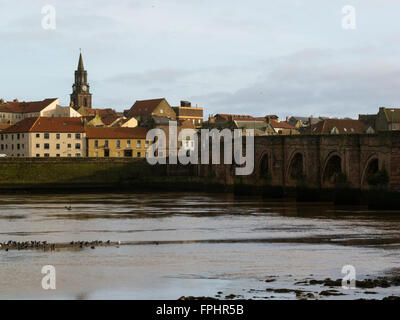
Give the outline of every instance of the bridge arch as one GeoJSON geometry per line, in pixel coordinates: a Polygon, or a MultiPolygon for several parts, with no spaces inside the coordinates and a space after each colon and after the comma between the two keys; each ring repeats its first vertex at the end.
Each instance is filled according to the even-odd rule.
{"type": "Polygon", "coordinates": [[[294,151],[288,163],[288,166],[286,172],[286,183],[289,185],[295,185],[297,180],[300,178],[304,177],[305,173],[305,162],[303,153],[298,151],[294,151]]]}
{"type": "Polygon", "coordinates": [[[322,186],[326,186],[331,187],[334,185],[334,180],[336,175],[344,172],[342,157],[338,154],[338,153],[334,152],[330,154],[329,154],[325,162],[325,164],[323,168],[322,181],[322,186]]]}
{"type": "Polygon", "coordinates": [[[380,168],[380,163],[378,155],[375,154],[371,156],[370,157],[366,163],[362,174],[361,185],[363,188],[367,188],[368,186],[368,178],[372,175],[378,172],[380,168]]]}
{"type": "Polygon", "coordinates": [[[260,179],[265,179],[270,178],[272,169],[272,164],[271,153],[267,151],[268,152],[264,152],[259,159],[259,162],[258,175],[260,179]]]}

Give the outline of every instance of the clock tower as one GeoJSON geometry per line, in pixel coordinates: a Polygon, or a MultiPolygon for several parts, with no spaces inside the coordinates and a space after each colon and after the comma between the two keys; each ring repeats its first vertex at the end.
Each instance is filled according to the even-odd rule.
{"type": "Polygon", "coordinates": [[[92,106],[92,95],[89,90],[89,85],[87,82],[87,72],[84,68],[83,61],[81,53],[79,57],[78,67],[75,73],[75,81],[72,87],[73,89],[72,93],[70,96],[70,106],[77,110],[82,107],[91,108],[92,106]]]}

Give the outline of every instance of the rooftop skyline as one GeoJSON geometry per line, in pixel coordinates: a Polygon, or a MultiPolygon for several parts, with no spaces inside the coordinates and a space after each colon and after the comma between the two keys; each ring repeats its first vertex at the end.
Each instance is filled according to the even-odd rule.
{"type": "Polygon", "coordinates": [[[44,16],[40,11],[48,2],[23,0],[12,2],[0,0],[3,15],[0,24],[2,47],[0,54],[2,75],[0,82],[0,98],[10,101],[16,98],[27,101],[42,100],[48,97],[59,97],[61,105],[69,105],[69,95],[72,91],[73,78],[81,47],[95,108],[114,108],[119,111],[130,108],[136,100],[165,97],[171,105],[179,105],[179,100],[190,100],[192,104],[204,107],[204,115],[220,113],[251,114],[257,116],[276,114],[282,117],[287,115],[356,117],[360,113],[376,113],[379,106],[400,107],[400,64],[399,53],[400,25],[397,21],[400,3],[394,1],[366,0],[345,1],[285,0],[274,3],[253,0],[248,2],[223,0],[219,1],[170,0],[162,1],[120,1],[116,4],[105,0],[87,1],[77,0],[72,3],[55,0],[50,3],[56,9],[56,30],[43,30],[41,23],[44,16]],[[350,3],[356,10],[356,30],[342,29],[342,7],[350,3]]]}

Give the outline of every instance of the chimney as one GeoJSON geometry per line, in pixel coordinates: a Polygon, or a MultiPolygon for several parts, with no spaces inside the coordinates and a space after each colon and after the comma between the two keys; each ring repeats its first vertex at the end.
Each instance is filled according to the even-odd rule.
{"type": "Polygon", "coordinates": [[[4,99],[2,97],[0,100],[0,104],[4,104],[4,99]]]}
{"type": "Polygon", "coordinates": [[[12,101],[14,102],[18,102],[18,99],[16,98],[12,101]]]}
{"type": "Polygon", "coordinates": [[[185,101],[181,100],[181,107],[191,107],[191,102],[187,101],[185,101]]]}
{"type": "Polygon", "coordinates": [[[289,123],[289,118],[290,117],[286,116],[286,123],[289,123]]]}

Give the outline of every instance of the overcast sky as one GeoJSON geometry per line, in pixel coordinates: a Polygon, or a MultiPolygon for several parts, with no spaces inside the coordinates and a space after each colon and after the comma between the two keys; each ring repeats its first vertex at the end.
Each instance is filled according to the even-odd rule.
{"type": "Polygon", "coordinates": [[[282,0],[276,1],[254,0],[118,0],[70,0],[0,0],[0,21],[1,59],[0,96],[7,100],[39,100],[49,97],[59,97],[62,105],[68,105],[74,73],[81,47],[93,98],[93,107],[111,107],[120,111],[130,108],[135,100],[165,97],[171,105],[178,105],[180,100],[190,100],[192,104],[204,107],[205,118],[211,113],[236,113],[257,115],[276,114],[280,115],[357,117],[358,113],[376,113],[379,106],[400,106],[400,0],[282,0]],[[356,10],[356,30],[342,29],[342,7],[352,4],[356,10]],[[46,5],[53,5],[56,10],[56,30],[42,29],[42,8],[46,5]]]}

